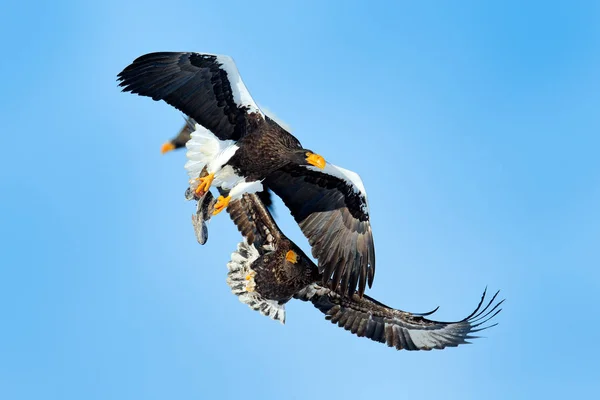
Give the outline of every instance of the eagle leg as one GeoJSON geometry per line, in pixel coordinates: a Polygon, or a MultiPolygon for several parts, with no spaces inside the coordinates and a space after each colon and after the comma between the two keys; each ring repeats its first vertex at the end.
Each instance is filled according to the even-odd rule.
{"type": "Polygon", "coordinates": [[[198,183],[199,182],[198,186],[195,191],[196,195],[201,196],[208,191],[214,179],[214,173],[211,173],[204,177],[197,178],[198,183]]]}
{"type": "Polygon", "coordinates": [[[215,205],[214,206],[213,216],[218,214],[225,209],[228,205],[231,199],[230,195],[226,196],[228,197],[219,196],[215,205]]]}

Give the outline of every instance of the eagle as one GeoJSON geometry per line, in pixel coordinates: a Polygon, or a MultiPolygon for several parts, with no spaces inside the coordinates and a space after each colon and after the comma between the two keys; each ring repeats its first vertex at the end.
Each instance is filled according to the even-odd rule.
{"type": "MultiPolygon", "coordinates": [[[[165,154],[178,149],[185,148],[187,143],[191,138],[191,134],[195,131],[196,122],[192,118],[186,117],[185,123],[176,136],[164,143],[161,147],[161,153],[165,154]]],[[[266,187],[261,191],[257,192],[257,194],[266,207],[267,206],[272,213],[274,211],[274,207],[270,191],[266,187]]],[[[204,242],[200,243],[204,245],[204,242]]]]}
{"type": "Polygon", "coordinates": [[[421,350],[442,349],[468,343],[470,339],[478,338],[473,334],[496,325],[488,323],[501,311],[500,306],[504,300],[497,301],[498,291],[486,302],[487,287],[476,309],[466,317],[456,322],[441,322],[426,318],[438,310],[420,314],[412,313],[392,308],[366,295],[361,296],[356,292],[349,296],[344,296],[321,284],[323,276],[319,269],[300,248],[283,234],[260,199],[255,194],[244,194],[241,199],[232,202],[226,210],[244,238],[232,255],[228,267],[227,283],[234,294],[251,308],[275,320],[285,323],[285,304],[293,298],[311,303],[324,314],[326,319],[360,337],[365,337],[398,350],[421,350]]]}
{"type": "Polygon", "coordinates": [[[161,147],[161,153],[165,154],[172,151],[177,149],[184,148],[191,137],[191,133],[194,131],[195,123],[194,119],[187,117],[184,125],[175,137],[164,143],[161,147]]]}
{"type": "Polygon", "coordinates": [[[213,213],[218,214],[245,193],[256,193],[266,186],[281,198],[308,239],[323,276],[323,283],[340,292],[352,296],[356,289],[361,297],[367,285],[372,286],[375,270],[375,252],[366,192],[361,179],[357,174],[326,162],[322,156],[302,146],[299,140],[260,110],[245,86],[232,59],[227,56],[186,52],[159,52],[144,55],[138,58],[117,75],[123,91],[165,101],[197,122],[187,144],[189,161],[187,167],[195,186],[195,194],[200,198],[213,184],[224,192],[216,201],[213,213]],[[204,177],[198,176],[206,165],[208,173],[204,177]]]}

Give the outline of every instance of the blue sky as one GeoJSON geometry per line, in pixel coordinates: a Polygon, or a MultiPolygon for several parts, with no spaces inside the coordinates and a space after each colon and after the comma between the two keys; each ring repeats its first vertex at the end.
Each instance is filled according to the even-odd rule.
{"type": "MultiPolygon", "coordinates": [[[[24,2],[2,5],[0,111],[4,151],[0,160],[0,316],[0,399],[157,399],[172,398],[327,399],[349,397],[489,398],[493,399],[582,397],[599,390],[595,339],[600,323],[595,301],[600,285],[598,238],[600,234],[600,113],[600,7],[597,2],[406,2],[252,2],[150,1],[138,2],[24,2]],[[181,114],[168,106],[118,91],[115,74],[142,53],[167,50],[200,51],[232,55],[255,99],[288,123],[305,146],[360,174],[368,190],[377,252],[377,274],[371,295],[392,306],[419,313],[441,305],[438,318],[453,321],[470,313],[486,284],[508,299],[495,327],[473,345],[427,353],[398,352],[354,336],[328,323],[308,304],[290,303],[286,327],[271,321],[238,302],[225,285],[226,263],[240,238],[225,214],[211,221],[209,243],[203,247],[196,244],[189,218],[195,207],[183,200],[186,178],[183,152],[160,156],[160,145],[182,126],[181,114]]],[[[306,249],[306,243],[284,208],[277,208],[282,228],[306,249]]]]}

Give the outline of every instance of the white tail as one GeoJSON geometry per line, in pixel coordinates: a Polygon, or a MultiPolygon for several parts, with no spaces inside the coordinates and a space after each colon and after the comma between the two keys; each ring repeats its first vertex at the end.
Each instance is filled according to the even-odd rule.
{"type": "Polygon", "coordinates": [[[260,257],[259,253],[253,245],[249,245],[245,242],[240,242],[236,251],[232,253],[231,260],[227,265],[229,270],[228,274],[227,283],[230,287],[233,293],[238,296],[239,300],[260,313],[273,319],[278,320],[283,324],[285,323],[285,306],[278,303],[277,301],[265,299],[255,291],[255,286],[254,277],[256,272],[251,269],[252,263],[260,257]]]}
{"type": "Polygon", "coordinates": [[[197,178],[204,166],[214,160],[221,152],[235,142],[231,140],[222,141],[209,130],[198,124],[195,124],[195,129],[191,134],[191,138],[186,145],[188,151],[186,155],[188,159],[185,167],[191,179],[197,178]]]}

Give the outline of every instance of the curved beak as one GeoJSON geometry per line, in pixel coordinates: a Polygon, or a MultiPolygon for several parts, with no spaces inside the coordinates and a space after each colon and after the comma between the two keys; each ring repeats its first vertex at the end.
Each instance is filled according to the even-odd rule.
{"type": "Polygon", "coordinates": [[[175,145],[174,144],[170,142],[167,142],[163,144],[161,148],[161,154],[164,154],[171,151],[175,149],[175,145]]]}
{"type": "Polygon", "coordinates": [[[321,156],[317,154],[309,152],[307,152],[306,155],[306,162],[321,169],[325,168],[326,163],[325,159],[321,156]]]}
{"type": "Polygon", "coordinates": [[[298,260],[297,259],[297,255],[293,250],[289,250],[286,254],[286,260],[291,263],[296,264],[298,260]]]}

